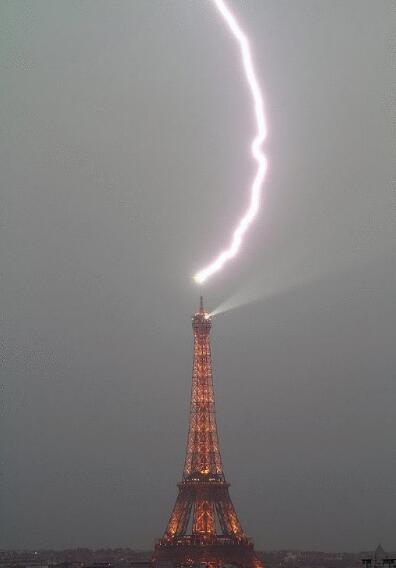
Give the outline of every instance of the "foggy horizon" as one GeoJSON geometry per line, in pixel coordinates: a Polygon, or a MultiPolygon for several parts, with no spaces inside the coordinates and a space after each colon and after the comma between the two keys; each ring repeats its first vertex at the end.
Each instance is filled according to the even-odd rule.
{"type": "MultiPolygon", "coordinates": [[[[198,307],[200,290],[191,276],[227,243],[245,205],[253,168],[248,148],[254,129],[249,98],[233,42],[209,2],[104,0],[0,2],[1,122],[2,189],[0,194],[1,410],[0,549],[133,548],[147,551],[163,534],[173,506],[184,463],[190,403],[192,348],[191,316],[198,307]]],[[[396,4],[390,0],[230,1],[249,37],[264,94],[269,133],[263,147],[269,162],[262,207],[238,257],[201,288],[207,310],[213,313],[212,343],[217,420],[224,471],[241,525],[258,550],[306,550],[355,552],[382,547],[396,551],[395,524],[396,494],[395,411],[396,389],[395,321],[396,157],[396,4]]]]}

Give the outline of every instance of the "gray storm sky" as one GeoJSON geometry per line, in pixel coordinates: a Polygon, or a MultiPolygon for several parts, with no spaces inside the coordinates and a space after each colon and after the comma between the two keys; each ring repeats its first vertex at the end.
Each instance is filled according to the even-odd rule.
{"type": "MultiPolygon", "coordinates": [[[[224,244],[245,203],[253,170],[248,148],[253,129],[251,106],[234,44],[209,1],[0,0],[1,141],[0,233],[1,339],[1,514],[0,548],[128,546],[147,549],[162,534],[175,498],[184,458],[191,376],[191,316],[199,298],[190,276],[224,244]]],[[[266,149],[270,164],[262,210],[238,258],[204,289],[209,309],[235,298],[247,304],[214,318],[213,341],[218,422],[225,471],[243,527],[261,549],[370,550],[380,541],[385,548],[395,548],[396,446],[395,264],[396,4],[393,0],[263,0],[231,2],[252,42],[256,66],[264,89],[269,127],[266,149]]]]}

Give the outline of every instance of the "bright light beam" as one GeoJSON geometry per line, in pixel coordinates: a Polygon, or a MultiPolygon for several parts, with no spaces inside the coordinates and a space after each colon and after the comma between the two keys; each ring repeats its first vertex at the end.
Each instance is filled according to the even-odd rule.
{"type": "Polygon", "coordinates": [[[221,252],[211,263],[195,274],[194,279],[197,283],[202,284],[210,277],[221,269],[225,263],[236,255],[240,248],[244,235],[254,219],[259,209],[262,186],[267,169],[267,161],[261,147],[267,133],[264,111],[263,98],[254,68],[249,42],[245,34],[224,0],[212,0],[239,45],[243,67],[246,79],[252,95],[257,131],[251,145],[252,154],[257,163],[257,170],[250,189],[250,199],[248,208],[239,222],[233,233],[229,247],[221,252]]]}

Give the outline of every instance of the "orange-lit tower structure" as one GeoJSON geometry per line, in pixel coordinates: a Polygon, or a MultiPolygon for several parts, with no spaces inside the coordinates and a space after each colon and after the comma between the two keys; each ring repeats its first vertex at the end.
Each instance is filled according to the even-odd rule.
{"type": "Polygon", "coordinates": [[[215,413],[215,409],[210,342],[211,318],[204,308],[201,296],[199,310],[192,318],[194,345],[190,420],[185,461],[182,480],[178,485],[178,495],[164,535],[156,544],[153,559],[155,566],[167,565],[180,566],[207,565],[211,568],[219,568],[227,563],[244,568],[264,568],[254,551],[252,541],[244,534],[229,494],[229,484],[225,481],[220,452],[215,413]]]}

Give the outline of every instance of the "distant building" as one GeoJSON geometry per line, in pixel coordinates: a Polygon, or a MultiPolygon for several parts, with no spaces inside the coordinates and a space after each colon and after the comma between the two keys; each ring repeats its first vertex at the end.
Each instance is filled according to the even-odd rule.
{"type": "Polygon", "coordinates": [[[361,559],[362,564],[362,568],[389,568],[396,567],[396,553],[386,553],[380,544],[373,553],[364,554],[361,559]]]}

